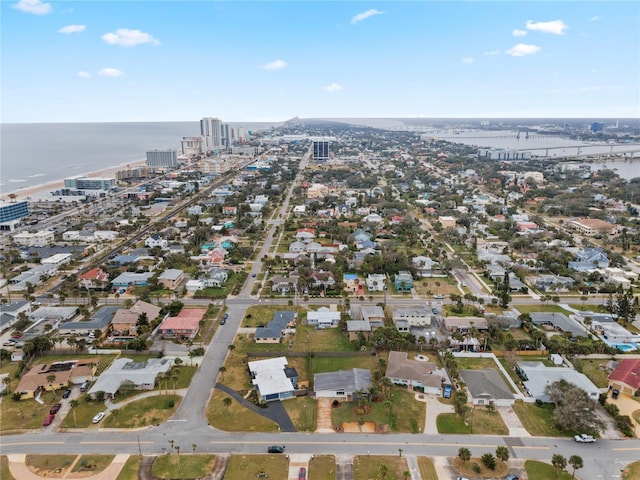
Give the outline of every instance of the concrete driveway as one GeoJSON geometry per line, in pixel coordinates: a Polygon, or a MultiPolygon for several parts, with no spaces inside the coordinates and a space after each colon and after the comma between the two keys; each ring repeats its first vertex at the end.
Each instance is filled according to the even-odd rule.
{"type": "Polygon", "coordinates": [[[628,415],[632,420],[635,430],[636,437],[640,435],[640,424],[634,419],[632,415],[634,411],[640,410],[640,401],[637,401],[628,395],[620,394],[617,399],[608,398],[607,402],[616,405],[619,409],[621,415],[628,415]]]}

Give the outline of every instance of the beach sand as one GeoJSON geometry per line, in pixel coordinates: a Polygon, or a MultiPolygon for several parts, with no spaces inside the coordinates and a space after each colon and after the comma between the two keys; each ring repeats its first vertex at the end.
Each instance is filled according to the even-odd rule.
{"type": "MultiPolygon", "coordinates": [[[[1,194],[0,199],[7,202],[14,201],[29,200],[33,197],[40,197],[49,192],[64,188],[64,180],[59,180],[44,184],[27,187],[13,191],[8,194],[1,194]],[[16,195],[14,200],[8,195],[16,195]]],[[[84,176],[93,178],[100,177],[106,177],[108,178],[115,177],[116,172],[130,168],[138,168],[146,165],[146,161],[138,161],[112,167],[101,170],[74,176],[84,176]]]]}

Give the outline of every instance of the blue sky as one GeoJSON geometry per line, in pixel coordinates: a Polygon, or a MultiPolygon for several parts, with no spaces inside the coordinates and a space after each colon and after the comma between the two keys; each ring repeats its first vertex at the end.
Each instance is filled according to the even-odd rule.
{"type": "Polygon", "coordinates": [[[227,121],[277,121],[295,117],[640,117],[640,1],[550,1],[458,1],[358,2],[266,1],[89,1],[1,0],[2,122],[168,121],[193,120],[212,115],[227,121]]]}

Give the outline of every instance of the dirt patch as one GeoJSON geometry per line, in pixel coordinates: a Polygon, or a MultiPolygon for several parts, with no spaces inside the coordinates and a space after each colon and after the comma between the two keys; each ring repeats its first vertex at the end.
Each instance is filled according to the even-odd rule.
{"type": "Polygon", "coordinates": [[[32,467],[27,464],[27,468],[33,473],[39,476],[47,478],[63,478],[68,471],[70,469],[68,468],[53,470],[43,470],[32,467]]]}
{"type": "Polygon", "coordinates": [[[373,422],[364,422],[362,425],[357,422],[344,422],[341,427],[343,432],[348,433],[376,433],[376,424],[373,422]]]}

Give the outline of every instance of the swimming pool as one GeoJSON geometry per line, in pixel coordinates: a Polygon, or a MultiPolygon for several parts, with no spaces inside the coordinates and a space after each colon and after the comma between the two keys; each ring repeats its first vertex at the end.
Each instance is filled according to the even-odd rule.
{"type": "Polygon", "coordinates": [[[616,344],[611,346],[622,351],[626,352],[636,350],[636,347],[632,345],[628,344],[616,344]]]}

